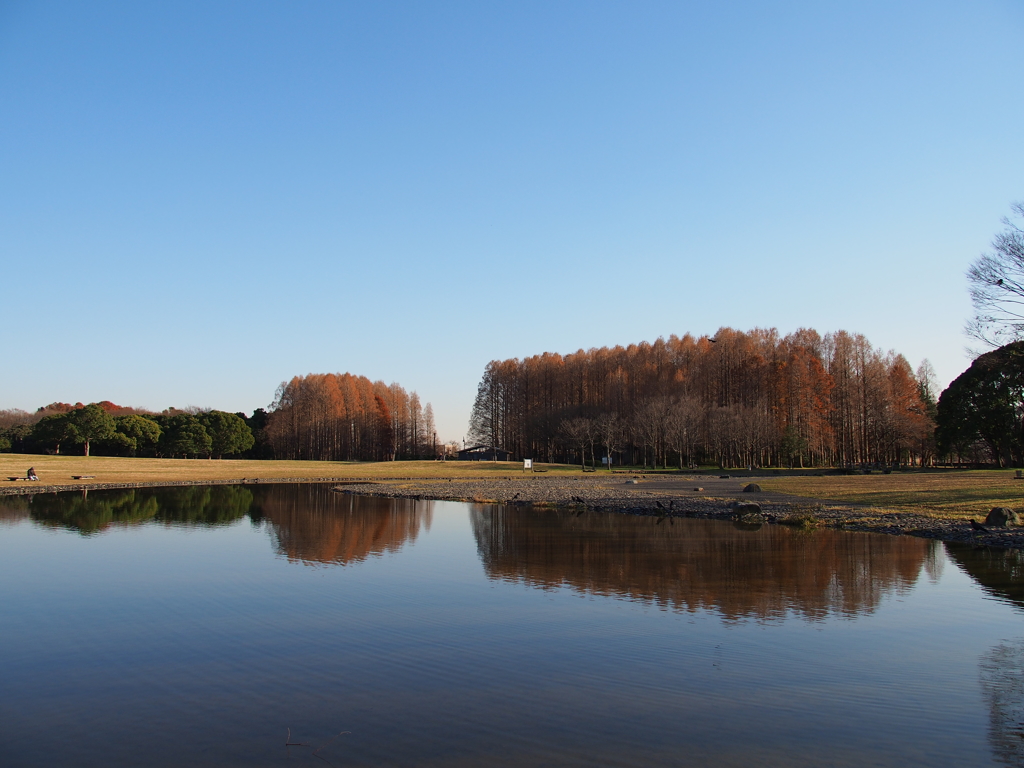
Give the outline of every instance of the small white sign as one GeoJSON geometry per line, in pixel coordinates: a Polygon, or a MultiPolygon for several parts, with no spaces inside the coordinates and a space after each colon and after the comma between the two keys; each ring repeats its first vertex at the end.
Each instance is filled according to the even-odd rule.
{"type": "Polygon", "coordinates": [[[524,471],[532,469],[532,459],[524,459],[524,468],[523,466],[524,471]]]}

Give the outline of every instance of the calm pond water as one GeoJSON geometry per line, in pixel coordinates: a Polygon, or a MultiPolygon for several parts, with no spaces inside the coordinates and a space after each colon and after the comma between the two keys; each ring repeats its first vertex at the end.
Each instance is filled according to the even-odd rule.
{"type": "Polygon", "coordinates": [[[747,530],[725,523],[452,503],[383,500],[336,494],[321,485],[268,485],[97,492],[0,499],[0,765],[7,766],[498,766],[961,766],[1024,765],[1024,557],[1001,551],[948,546],[918,539],[767,528],[747,530]]]}

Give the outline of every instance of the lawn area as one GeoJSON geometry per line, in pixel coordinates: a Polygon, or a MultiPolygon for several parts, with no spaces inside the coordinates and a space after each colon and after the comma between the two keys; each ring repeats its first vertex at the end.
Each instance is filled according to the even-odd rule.
{"type": "Polygon", "coordinates": [[[992,507],[1003,506],[1018,509],[1024,507],[1024,480],[1014,480],[1014,470],[987,470],[965,471],[944,471],[862,475],[788,476],[765,478],[758,480],[763,489],[845,503],[859,504],[892,511],[914,513],[946,518],[983,517],[992,507]]]}
{"type": "MultiPolygon", "coordinates": [[[[28,468],[33,466],[40,480],[39,485],[59,485],[85,483],[159,482],[258,479],[272,479],[419,478],[434,478],[489,477],[497,474],[522,473],[522,462],[446,462],[424,461],[379,462],[264,461],[260,460],[160,459],[143,458],[63,456],[17,454],[0,454],[0,488],[29,485],[21,482],[9,482],[6,478],[16,476],[24,477],[28,468]],[[91,479],[78,481],[72,479],[72,475],[94,475],[91,479]]],[[[580,474],[579,469],[562,465],[543,465],[552,474],[580,474]]]]}

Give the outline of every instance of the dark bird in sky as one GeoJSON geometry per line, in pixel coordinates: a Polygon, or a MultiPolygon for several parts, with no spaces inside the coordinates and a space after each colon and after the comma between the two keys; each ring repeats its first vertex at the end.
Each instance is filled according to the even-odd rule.
{"type": "Polygon", "coordinates": [[[996,281],[996,285],[1001,286],[1002,286],[1004,282],[1002,278],[1001,278],[996,281]]]}
{"type": "Polygon", "coordinates": [[[971,528],[975,531],[988,533],[989,529],[975,521],[976,520],[971,519],[970,522],[971,528]]]}

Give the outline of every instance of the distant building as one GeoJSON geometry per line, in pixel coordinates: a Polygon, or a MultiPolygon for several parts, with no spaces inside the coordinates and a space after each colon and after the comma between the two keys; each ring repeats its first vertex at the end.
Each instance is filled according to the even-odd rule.
{"type": "Polygon", "coordinates": [[[458,451],[458,460],[473,461],[513,461],[512,452],[488,446],[478,445],[458,451]]]}

